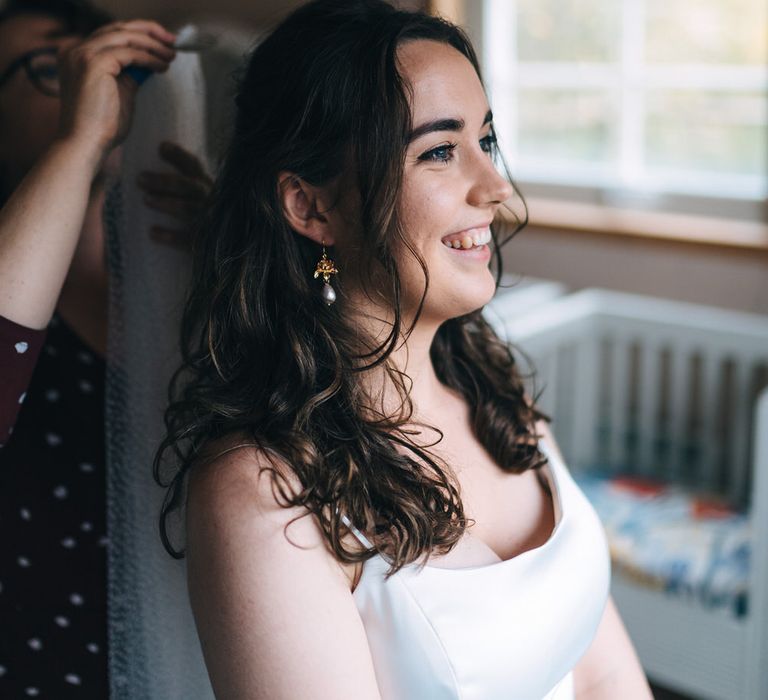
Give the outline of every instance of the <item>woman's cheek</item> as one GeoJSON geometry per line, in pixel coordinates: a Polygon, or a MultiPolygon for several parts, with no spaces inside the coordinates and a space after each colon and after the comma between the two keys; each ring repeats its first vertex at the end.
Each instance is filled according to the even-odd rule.
{"type": "Polygon", "coordinates": [[[440,238],[445,235],[452,232],[451,226],[456,223],[454,214],[457,208],[457,199],[454,192],[447,182],[439,178],[423,178],[404,189],[405,193],[402,206],[404,228],[416,239],[417,238],[426,243],[434,237],[440,238]]]}

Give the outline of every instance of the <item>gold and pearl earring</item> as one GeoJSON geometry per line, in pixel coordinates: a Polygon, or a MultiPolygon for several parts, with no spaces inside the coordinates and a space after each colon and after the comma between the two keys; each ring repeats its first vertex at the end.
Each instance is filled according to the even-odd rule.
{"type": "Polygon", "coordinates": [[[335,302],[337,297],[336,293],[330,283],[331,275],[338,274],[338,270],[332,260],[328,258],[323,239],[322,244],[322,255],[317,264],[314,274],[314,280],[321,276],[324,282],[321,294],[323,301],[329,306],[335,302]]]}

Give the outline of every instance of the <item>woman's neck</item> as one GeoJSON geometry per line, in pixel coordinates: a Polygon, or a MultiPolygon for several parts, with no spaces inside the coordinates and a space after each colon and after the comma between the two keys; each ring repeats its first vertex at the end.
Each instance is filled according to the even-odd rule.
{"type": "MultiPolygon", "coordinates": [[[[440,413],[439,408],[450,391],[438,378],[431,359],[430,350],[439,324],[421,318],[407,336],[402,338],[388,358],[388,365],[395,370],[402,379],[413,408],[413,414],[407,421],[427,421],[428,417],[440,413]]],[[[388,417],[402,414],[402,393],[394,383],[398,379],[393,379],[384,367],[378,367],[361,375],[376,411],[388,417]]],[[[392,319],[383,320],[380,314],[369,314],[360,325],[378,343],[384,342],[392,328],[392,319]]],[[[410,326],[404,320],[403,326],[406,330],[410,326]]]]}

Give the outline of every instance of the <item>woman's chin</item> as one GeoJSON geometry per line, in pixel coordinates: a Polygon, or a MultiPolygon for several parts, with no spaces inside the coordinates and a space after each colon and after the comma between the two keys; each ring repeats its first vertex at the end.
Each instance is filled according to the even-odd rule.
{"type": "Polygon", "coordinates": [[[484,307],[493,297],[495,293],[495,280],[490,270],[486,269],[482,275],[460,276],[455,276],[450,287],[441,292],[435,289],[436,295],[432,296],[432,288],[423,312],[444,321],[466,315],[484,307]]]}

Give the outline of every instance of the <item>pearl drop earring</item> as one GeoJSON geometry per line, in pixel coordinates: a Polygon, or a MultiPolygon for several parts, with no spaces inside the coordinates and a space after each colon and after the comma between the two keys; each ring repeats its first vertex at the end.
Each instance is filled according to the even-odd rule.
{"type": "Polygon", "coordinates": [[[337,297],[336,293],[330,283],[330,279],[331,275],[338,274],[338,270],[333,261],[328,258],[323,239],[322,244],[322,255],[317,264],[314,274],[314,280],[322,276],[324,284],[321,292],[321,296],[325,303],[329,306],[335,302],[337,297]]]}

